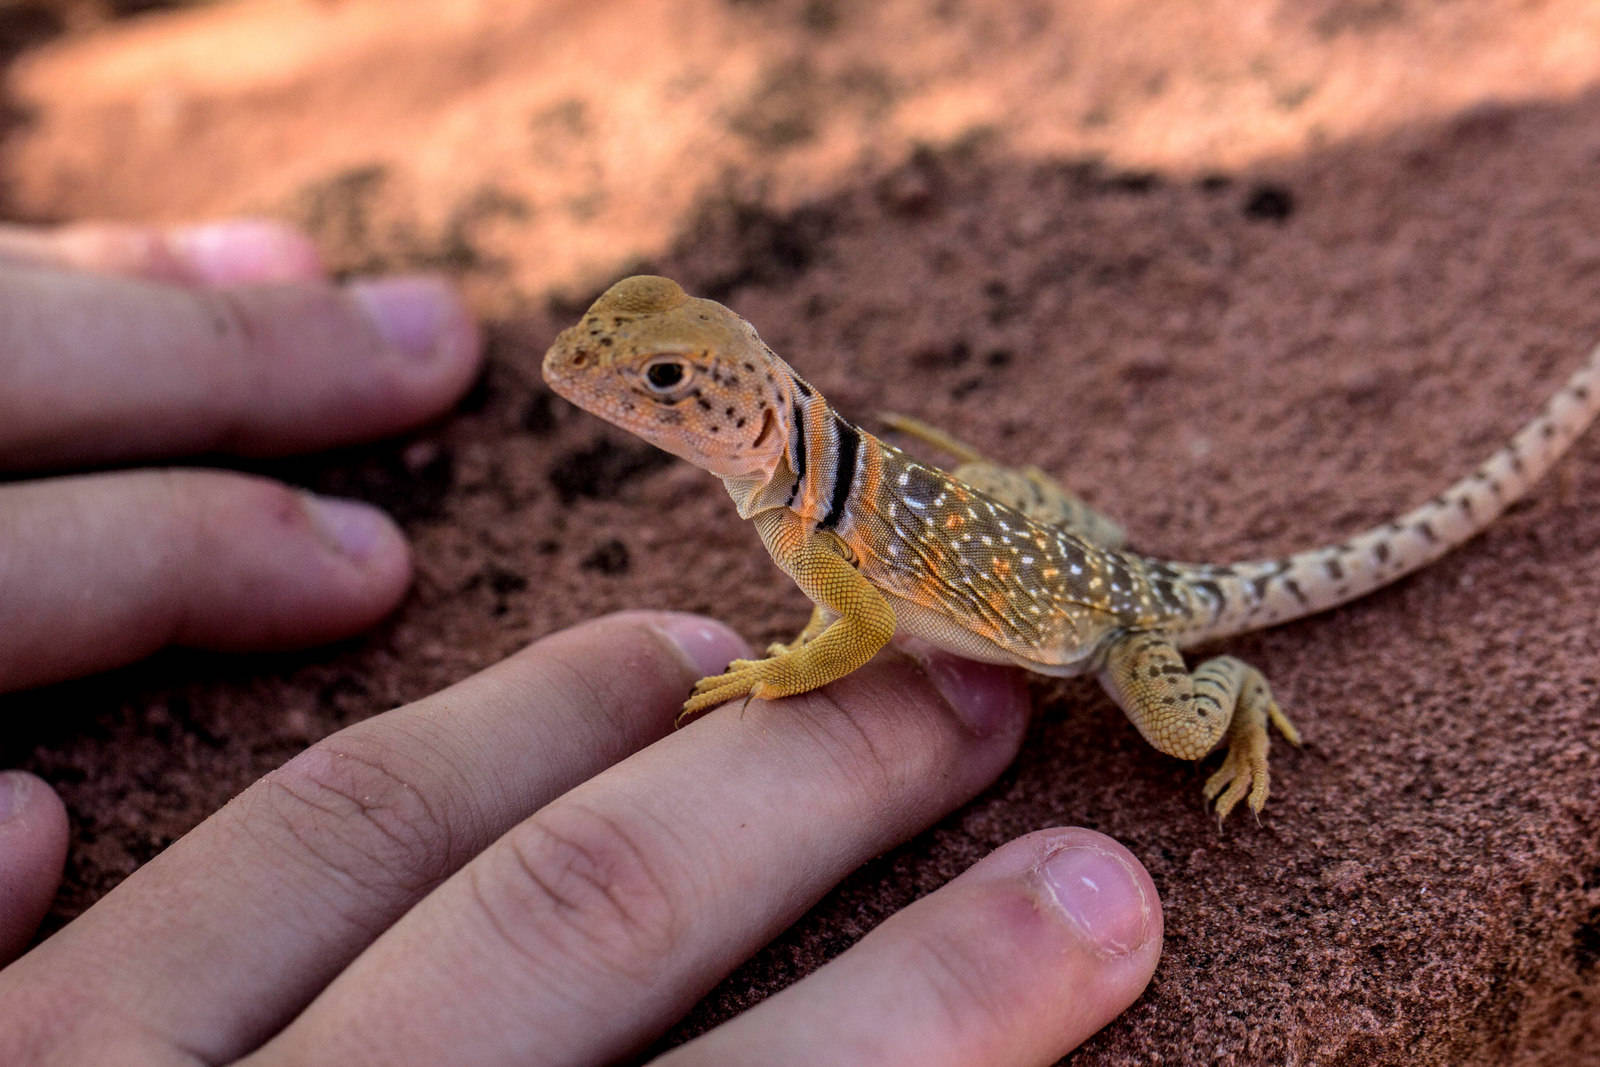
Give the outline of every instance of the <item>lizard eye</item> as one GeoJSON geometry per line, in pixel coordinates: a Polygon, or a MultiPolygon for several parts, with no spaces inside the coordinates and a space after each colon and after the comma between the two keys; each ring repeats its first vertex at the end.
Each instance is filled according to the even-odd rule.
{"type": "Polygon", "coordinates": [[[688,376],[688,368],[683,362],[676,360],[663,360],[650,364],[645,370],[645,378],[650,390],[663,394],[673,391],[685,381],[688,376]]]}

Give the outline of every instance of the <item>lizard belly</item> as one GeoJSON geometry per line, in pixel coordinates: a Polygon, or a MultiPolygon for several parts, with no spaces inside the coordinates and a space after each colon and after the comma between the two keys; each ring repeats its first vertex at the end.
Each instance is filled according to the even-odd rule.
{"type": "Polygon", "coordinates": [[[885,590],[885,595],[895,612],[898,624],[897,632],[909,634],[954,654],[983,662],[1020,666],[1037,673],[1055,676],[1072,676],[1086,673],[1093,669],[1091,661],[1096,648],[1094,642],[1075,646],[1061,645],[1054,649],[1034,649],[1010,647],[958,624],[941,611],[923,606],[885,590]]]}

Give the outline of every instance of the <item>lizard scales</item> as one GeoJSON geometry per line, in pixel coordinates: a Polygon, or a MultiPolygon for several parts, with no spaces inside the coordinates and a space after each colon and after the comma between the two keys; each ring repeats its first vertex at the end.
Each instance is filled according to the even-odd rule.
{"type": "Polygon", "coordinates": [[[543,373],[555,392],[721,477],[741,516],[754,521],[770,554],[818,606],[799,638],[699,683],[684,710],[688,716],[738,696],[779,697],[813,689],[856,669],[900,629],[962,655],[1054,675],[1095,674],[1145,738],[1168,755],[1198,760],[1226,739],[1228,754],[1204,789],[1223,817],[1244,796],[1258,813],[1268,796],[1267,725],[1299,741],[1259,672],[1231,656],[1215,657],[1188,671],[1179,650],[1322,611],[1370,592],[1431,562],[1478,533],[1547,471],[1600,411],[1600,347],[1524,428],[1469,475],[1426,504],[1341,543],[1279,558],[1221,565],[1160,560],[1121,550],[1121,530],[1037,470],[1000,467],[915,419],[892,422],[966,459],[953,475],[918,461],[838,415],[818,392],[762,342],[751,325],[717,302],[692,298],[669,279],[641,275],[615,284],[547,352],[543,373]]]}

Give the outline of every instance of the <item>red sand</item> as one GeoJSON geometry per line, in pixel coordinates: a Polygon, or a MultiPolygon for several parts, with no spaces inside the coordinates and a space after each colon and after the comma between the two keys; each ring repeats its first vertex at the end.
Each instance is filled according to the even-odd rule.
{"type": "MultiPolygon", "coordinates": [[[[1335,540],[1436,493],[1517,427],[1600,336],[1600,8],[1585,1],[1430,6],[1338,0],[1294,4],[1108,0],[1053,4],[800,3],[409,3],[246,0],[76,32],[24,54],[7,77],[0,173],[8,217],[173,219],[263,211],[302,221],[342,269],[444,268],[462,280],[490,327],[492,367],[454,419],[412,439],[269,468],[273,473],[391,506],[416,540],[421,576],[408,606],[380,632],[342,648],[268,659],[172,655],[115,675],[4,700],[0,764],[29,766],[62,789],[74,816],[73,858],[53,922],[66,920],[268,768],[330,730],[445,685],[541,634],[599,612],[641,604],[718,612],[757,642],[789,634],[806,610],[711,481],[554,400],[537,377],[543,347],[604,282],[646,265],[733,305],[849,415],[912,411],[1003,457],[1040,463],[1125,522],[1142,550],[1223,561],[1335,540]]],[[[1303,754],[1277,748],[1273,801],[1260,828],[1238,816],[1220,835],[1197,799],[1203,772],[1151,752],[1092,683],[1036,684],[1040,716],[1021,759],[993,789],[928,833],[869,865],[715,991],[678,1032],[693,1033],[793,980],[1005,840],[1046,824],[1079,823],[1116,835],[1148,864],[1167,906],[1167,952],[1144,1000],[1072,1058],[1074,1063],[1600,1063],[1600,435],[1590,434],[1552,479],[1473,545],[1398,586],[1338,611],[1230,644],[1265,670],[1311,742],[1303,754]]]]}

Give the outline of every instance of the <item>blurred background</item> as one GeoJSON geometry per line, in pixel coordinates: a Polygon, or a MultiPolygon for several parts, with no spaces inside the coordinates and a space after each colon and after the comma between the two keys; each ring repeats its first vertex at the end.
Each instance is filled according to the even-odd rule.
{"type": "MultiPolygon", "coordinates": [[[[1600,10],[1594,0],[882,0],[545,0],[221,0],[210,2],[0,1],[0,218],[37,224],[94,217],[159,222],[264,214],[303,225],[339,273],[440,269],[459,281],[487,326],[490,366],[453,418],[400,441],[252,469],[389,507],[417,544],[419,582],[401,614],[370,637],[301,656],[232,658],[173,653],[111,676],[0,699],[0,762],[36,770],[67,796],[76,834],[57,927],[256,777],[323,734],[454,681],[542,634],[602,611],[645,605],[714,612],[758,643],[790,635],[808,611],[711,480],[565,406],[538,379],[543,347],[612,279],[646,268],[737,308],[848,416],[906,410],[1015,463],[1039,463],[1126,524],[1138,549],[1185,558],[1239,559],[1333,541],[1431,496],[1515,430],[1600,336],[1600,10]]],[[[1600,693],[1592,652],[1600,624],[1600,446],[1590,435],[1554,481],[1468,550],[1369,601],[1231,646],[1263,668],[1313,744],[1278,755],[1267,825],[1215,828],[1197,801],[1202,772],[1151,753],[1091,683],[1036,683],[1040,716],[1024,756],[996,787],[934,830],[870,865],[709,997],[676,1035],[694,1032],[795,979],[1001,842],[1040,826],[1075,822],[1117,835],[1149,865],[1168,907],[1168,952],[1146,999],[1074,1057],[1076,1063],[1600,1063],[1600,693]]]]}

